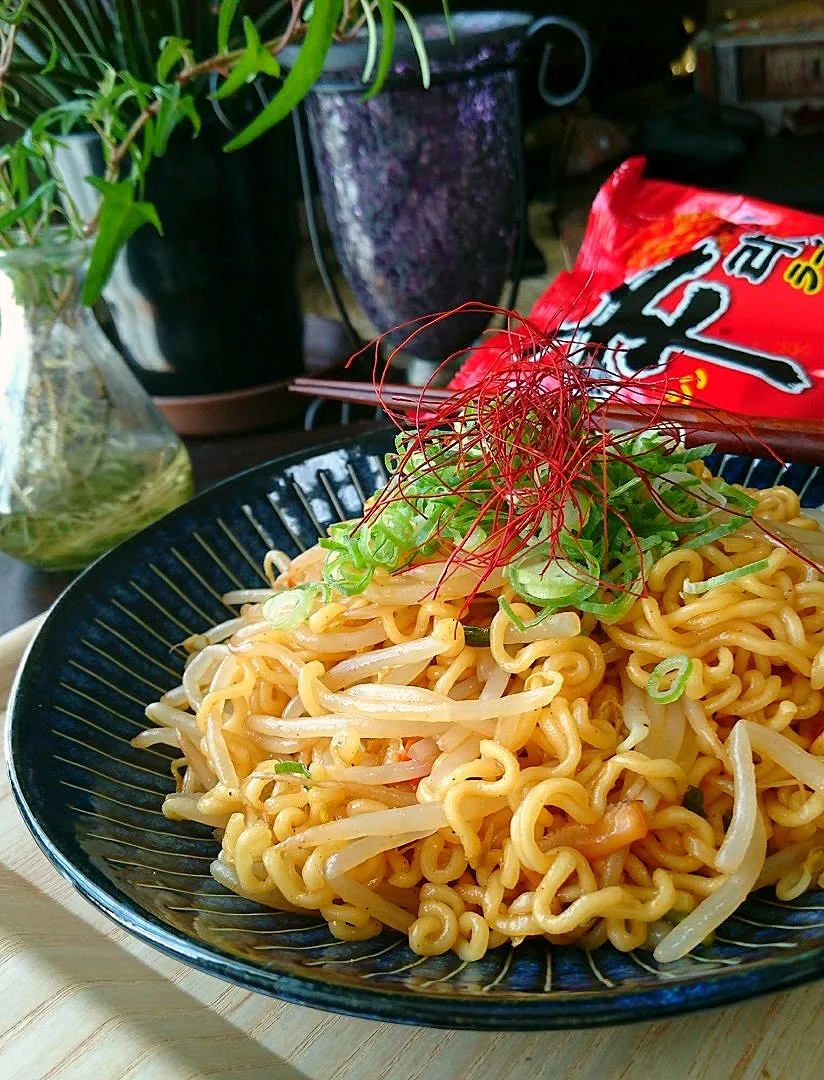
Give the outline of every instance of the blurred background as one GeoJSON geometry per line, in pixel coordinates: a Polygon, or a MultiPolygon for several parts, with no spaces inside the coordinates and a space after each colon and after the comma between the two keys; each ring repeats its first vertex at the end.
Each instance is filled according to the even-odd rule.
{"type": "MultiPolygon", "coordinates": [[[[196,141],[181,129],[149,176],[147,192],[165,224],[165,235],[144,227],[130,240],[96,313],[114,343],[175,428],[186,436],[260,429],[295,418],[304,404],[281,391],[290,376],[334,370],[363,342],[412,317],[472,298],[505,302],[526,312],[556,274],[574,261],[595,191],[618,163],[631,154],[645,155],[648,175],[740,192],[812,211],[824,211],[824,3],[813,0],[657,0],[539,0],[451,3],[456,20],[481,42],[472,63],[488,69],[486,88],[477,86],[443,45],[441,2],[424,0],[409,7],[423,29],[436,71],[430,92],[397,67],[378,98],[363,104],[357,47],[335,42],[325,72],[293,115],[239,153],[226,156],[221,147],[277,87],[264,75],[223,106],[208,102],[214,84],[201,85],[203,129],[196,141]],[[474,127],[451,146],[457,116],[474,113],[474,127]],[[433,216],[429,235],[417,235],[416,223],[433,216]],[[414,166],[425,155],[431,176],[414,166]]],[[[97,76],[86,58],[90,47],[112,65],[152,81],[159,42],[170,33],[183,34],[199,57],[214,52],[217,6],[207,0],[149,0],[129,7],[104,0],[33,0],[38,17],[47,18],[60,48],[59,79],[33,87],[24,81],[16,119],[28,123],[52,95],[72,96],[97,76]]],[[[71,135],[60,171],[82,205],[84,177],[101,169],[94,137],[71,135]]],[[[255,20],[263,40],[282,31],[291,14],[289,3],[246,0],[241,9],[255,20]]],[[[409,357],[398,377],[420,382],[451,349],[465,343],[457,337],[409,357]]],[[[466,345],[482,327],[466,323],[466,345]]]]}
{"type": "MultiPolygon", "coordinates": [[[[475,3],[471,8],[490,11],[506,8],[528,11],[536,19],[552,14],[574,20],[588,35],[593,65],[584,92],[562,108],[548,103],[542,91],[543,41],[537,39],[525,48],[519,69],[527,233],[516,307],[526,312],[556,274],[574,263],[595,193],[614,168],[629,155],[642,154],[647,160],[647,175],[728,191],[736,191],[813,212],[824,212],[824,4],[811,0],[745,0],[741,2],[668,0],[642,5],[629,0],[560,0],[517,4],[475,3]]],[[[543,89],[560,95],[577,81],[581,68],[581,49],[573,36],[549,30],[550,63],[543,89]]],[[[336,313],[316,275],[312,258],[301,261],[301,292],[315,313],[334,319],[336,313]]],[[[366,339],[376,329],[342,279],[341,292],[355,328],[366,339]]],[[[440,6],[433,1],[420,7],[436,13],[440,6]]]]}

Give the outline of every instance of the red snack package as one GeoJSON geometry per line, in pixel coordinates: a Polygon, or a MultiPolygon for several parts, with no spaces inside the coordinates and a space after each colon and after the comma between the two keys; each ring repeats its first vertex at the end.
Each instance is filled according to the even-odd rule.
{"type": "MultiPolygon", "coordinates": [[[[743,196],[713,192],[643,177],[644,159],[632,158],[623,163],[603,185],[593,204],[581,250],[572,271],[559,274],[536,303],[530,318],[543,330],[575,342],[569,350],[597,350],[598,363],[611,372],[640,379],[667,377],[673,401],[685,404],[693,397],[733,413],[813,419],[824,418],[824,218],[743,196]]],[[[494,360],[507,338],[496,334],[471,355],[451,384],[456,389],[472,384],[494,360]]]]}

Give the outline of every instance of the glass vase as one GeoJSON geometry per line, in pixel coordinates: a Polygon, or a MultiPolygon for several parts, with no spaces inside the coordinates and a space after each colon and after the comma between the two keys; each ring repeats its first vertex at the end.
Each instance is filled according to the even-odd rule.
{"type": "Polygon", "coordinates": [[[191,467],[185,448],[148,398],[87,307],[80,303],[79,284],[90,247],[83,241],[20,246],[0,253],[0,550],[44,570],[78,569],[187,499],[192,493],[191,467]]]}

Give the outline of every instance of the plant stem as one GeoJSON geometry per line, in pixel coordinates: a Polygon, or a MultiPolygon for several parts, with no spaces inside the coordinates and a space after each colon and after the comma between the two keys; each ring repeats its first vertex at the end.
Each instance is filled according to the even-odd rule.
{"type": "Polygon", "coordinates": [[[75,288],[75,284],[74,280],[70,278],[61,292],[57,296],[53,309],[55,316],[55,322],[60,316],[66,304],[71,297],[75,288]]]}
{"type": "Polygon", "coordinates": [[[0,91],[1,93],[11,66],[15,43],[18,27],[17,23],[12,23],[2,41],[2,47],[0,47],[0,91]]]}
{"type": "MultiPolygon", "coordinates": [[[[152,117],[156,115],[160,107],[160,101],[155,101],[148,106],[140,113],[123,139],[115,148],[105,170],[105,180],[109,182],[115,182],[119,175],[121,166],[132,144],[152,117]]],[[[94,234],[98,228],[102,200],[98,204],[94,214],[84,228],[84,234],[88,237],[94,234]]]]}
{"type": "Polygon", "coordinates": [[[115,150],[107,166],[105,177],[109,182],[116,179],[119,173],[120,166],[134,141],[151,118],[156,115],[160,107],[160,101],[155,101],[145,108],[134,122],[129,130],[115,150]]]}
{"type": "MultiPolygon", "coordinates": [[[[182,87],[201,75],[229,66],[241,58],[245,52],[245,47],[233,51],[214,56],[182,69],[175,78],[178,85],[182,87]]],[[[292,4],[292,13],[288,24],[283,34],[264,43],[263,46],[274,56],[281,52],[292,40],[297,32],[303,6],[302,0],[292,4]]]]}

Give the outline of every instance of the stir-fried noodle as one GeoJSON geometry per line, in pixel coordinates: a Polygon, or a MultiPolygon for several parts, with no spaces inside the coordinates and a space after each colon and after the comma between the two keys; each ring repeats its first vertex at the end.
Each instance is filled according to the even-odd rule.
{"type": "MultiPolygon", "coordinates": [[[[463,565],[443,579],[443,562],[431,560],[394,574],[378,568],[363,591],[351,596],[320,587],[297,593],[306,609],[292,618],[266,619],[265,600],[295,586],[321,580],[325,551],[316,547],[293,560],[271,552],[265,565],[274,589],[229,594],[241,615],[191,641],[183,683],[146,709],[153,728],[134,740],[140,747],[160,742],[179,747],[178,790],[164,800],[166,817],[201,822],[216,828],[221,850],[211,869],[218,883],[271,908],[319,912],[337,938],[357,941],[394,927],[423,956],[454,950],[462,960],[477,960],[491,948],[534,935],[593,948],[608,940],[621,951],[649,945],[661,963],[678,959],[704,940],[756,888],[771,884],[785,900],[824,882],[824,585],[820,571],[751,524],[698,547],[677,546],[649,567],[644,590],[618,620],[606,625],[590,612],[559,610],[529,627],[539,609],[522,603],[502,569],[478,585],[478,572],[463,565]]],[[[755,491],[757,519],[816,530],[790,489],[755,491]]]]}

